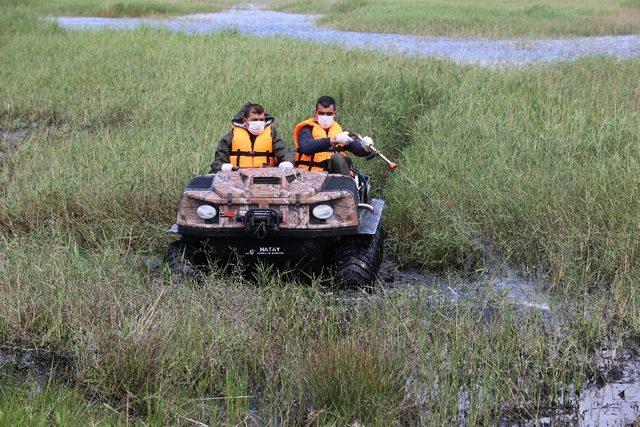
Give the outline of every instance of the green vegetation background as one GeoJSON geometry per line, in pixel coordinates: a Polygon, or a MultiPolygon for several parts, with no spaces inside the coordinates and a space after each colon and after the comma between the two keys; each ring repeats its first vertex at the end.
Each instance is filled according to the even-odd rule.
{"type": "Polygon", "coordinates": [[[439,36],[496,38],[497,37],[543,37],[580,36],[639,33],[640,28],[640,2],[636,0],[616,0],[603,2],[598,0],[538,0],[534,1],[512,0],[332,0],[320,1],[288,0],[274,0],[268,3],[270,7],[301,13],[313,13],[325,15],[319,20],[320,24],[346,30],[417,34],[439,36]]]}
{"type": "Polygon", "coordinates": [[[310,13],[322,15],[318,24],[344,30],[397,33],[439,36],[495,38],[523,37],[528,38],[632,34],[640,32],[640,0],[612,0],[604,2],[599,0],[538,0],[534,1],[512,0],[356,0],[334,0],[312,1],[290,0],[257,0],[253,2],[244,2],[237,0],[125,0],[3,0],[0,4],[6,7],[17,8],[52,15],[77,15],[110,17],[184,14],[202,12],[214,12],[233,6],[241,7],[247,3],[260,7],[296,13],[310,13]]]}
{"type": "MultiPolygon", "coordinates": [[[[236,423],[248,417],[301,423],[362,422],[382,425],[393,421],[447,423],[456,421],[459,402],[468,401],[468,423],[493,423],[498,416],[534,418],[567,403],[592,368],[601,348],[637,337],[640,324],[638,293],[640,210],[640,62],[597,59],[519,69],[482,69],[441,62],[350,51],[281,39],[258,40],[231,32],[195,37],[152,30],[125,32],[65,32],[41,20],[23,3],[8,2],[0,19],[0,129],[29,131],[24,141],[3,140],[0,179],[0,342],[12,346],[55,350],[71,356],[76,371],[65,392],[40,395],[28,387],[4,387],[0,400],[0,423],[57,422],[55,418],[107,423],[141,419],[154,424],[186,423],[185,418],[211,423],[236,423]],[[353,304],[316,286],[299,286],[267,270],[252,284],[233,272],[215,272],[204,286],[174,286],[146,271],[142,256],[160,253],[167,242],[162,230],[173,222],[178,194],[191,175],[207,171],[218,137],[227,131],[231,115],[247,100],[263,103],[278,119],[279,130],[286,135],[296,122],[310,115],[314,98],[325,92],[339,99],[344,125],[371,135],[421,187],[490,241],[498,253],[512,265],[546,276],[564,319],[551,327],[539,313],[526,311],[490,293],[453,306],[438,302],[427,288],[409,294],[377,295],[353,304]],[[494,315],[483,317],[481,308],[489,305],[494,315]],[[34,401],[27,409],[18,402],[34,401]]],[[[402,264],[455,273],[470,262],[480,269],[484,260],[439,211],[397,175],[387,174],[378,161],[360,165],[375,177],[377,194],[388,199],[387,224],[393,254],[402,264]]]]}

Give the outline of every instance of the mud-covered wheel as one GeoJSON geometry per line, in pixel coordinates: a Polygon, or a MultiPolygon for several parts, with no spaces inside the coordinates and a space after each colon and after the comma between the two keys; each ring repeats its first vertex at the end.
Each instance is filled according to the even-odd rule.
{"type": "Polygon", "coordinates": [[[360,235],[344,237],[338,244],[335,251],[335,284],[341,287],[350,288],[367,287],[373,283],[376,277],[383,256],[384,236],[384,231],[380,223],[374,235],[360,235]]]}
{"type": "Polygon", "coordinates": [[[202,259],[201,249],[193,244],[181,240],[170,243],[166,250],[165,259],[172,278],[178,281],[183,281],[191,279],[196,279],[202,259]]]}

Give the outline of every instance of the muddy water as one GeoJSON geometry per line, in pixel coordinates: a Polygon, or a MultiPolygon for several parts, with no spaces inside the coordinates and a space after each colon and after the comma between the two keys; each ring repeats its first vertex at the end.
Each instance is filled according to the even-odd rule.
{"type": "Polygon", "coordinates": [[[618,355],[610,351],[605,353],[600,362],[600,377],[593,384],[582,391],[578,399],[576,412],[582,425],[625,425],[640,421],[640,356],[628,354],[618,355]]]}
{"type": "Polygon", "coordinates": [[[385,293],[401,291],[405,292],[420,289],[425,287],[435,292],[440,298],[453,303],[468,299],[480,300],[485,294],[496,297],[502,302],[547,313],[551,316],[552,306],[548,296],[545,292],[547,285],[544,280],[517,273],[510,269],[503,269],[492,271],[486,271],[478,276],[470,278],[457,275],[445,276],[423,272],[411,268],[399,270],[391,259],[386,259],[381,267],[380,273],[378,278],[381,285],[380,291],[385,293]]]}
{"type": "Polygon", "coordinates": [[[0,347],[0,375],[10,375],[13,380],[20,381],[31,379],[41,388],[52,382],[56,383],[69,380],[71,373],[71,362],[69,358],[55,353],[41,350],[16,348],[0,347]]]}
{"type": "Polygon", "coordinates": [[[51,19],[63,28],[71,30],[129,30],[143,26],[158,27],[190,34],[206,34],[231,29],[259,37],[281,36],[321,43],[339,44],[347,47],[372,50],[387,53],[397,53],[441,59],[449,59],[456,62],[485,66],[518,65],[569,60],[591,55],[604,55],[619,58],[628,58],[640,55],[640,35],[587,37],[569,39],[521,40],[516,39],[500,40],[455,39],[441,37],[429,37],[383,33],[344,31],[318,27],[315,23],[319,16],[275,12],[251,7],[247,9],[236,9],[220,13],[200,14],[160,19],[140,18],[58,17],[51,19]]]}
{"type": "Polygon", "coordinates": [[[27,129],[9,130],[1,130],[0,128],[0,140],[13,141],[17,141],[23,138],[27,135],[28,131],[27,129]]]}
{"type": "Polygon", "coordinates": [[[0,129],[0,162],[10,155],[17,147],[20,141],[26,137],[29,131],[28,129],[6,130],[0,129]]]}
{"type": "Polygon", "coordinates": [[[602,426],[637,426],[640,421],[640,358],[637,346],[633,352],[627,351],[618,352],[612,351],[605,351],[599,362],[599,367],[594,379],[583,387],[573,403],[573,409],[559,412],[539,420],[540,425],[551,426],[555,425],[602,426]]]}
{"type": "MultiPolygon", "coordinates": [[[[627,353],[619,355],[614,352],[606,352],[601,361],[597,379],[585,385],[573,404],[573,409],[561,411],[550,416],[524,423],[501,422],[500,425],[536,425],[551,426],[556,425],[569,426],[619,426],[630,425],[640,420],[640,356],[627,353]]],[[[70,362],[66,358],[32,350],[0,348],[0,375],[10,374],[16,381],[23,381],[30,378],[34,380],[40,390],[49,384],[69,380],[70,362]]],[[[254,398],[249,407],[256,417],[260,403],[254,398]]],[[[459,409],[461,420],[463,422],[466,409],[463,403],[459,409]]],[[[409,276],[416,277],[414,272],[409,272],[409,276]]]]}
{"type": "MultiPolygon", "coordinates": [[[[625,426],[640,422],[640,346],[636,344],[633,348],[620,351],[604,350],[598,366],[597,372],[591,380],[583,384],[580,391],[571,403],[571,409],[557,411],[542,419],[517,424],[507,421],[499,423],[506,426],[515,425],[531,425],[625,426]]],[[[477,301],[485,295],[500,295],[502,302],[515,305],[528,310],[541,311],[547,327],[556,327],[558,322],[562,322],[562,309],[554,305],[553,301],[545,291],[546,285],[544,281],[533,278],[528,278],[509,269],[499,274],[486,273],[474,278],[446,277],[423,272],[413,269],[398,269],[391,259],[386,259],[380,271],[378,292],[385,294],[399,292],[405,293],[427,288],[434,293],[434,297],[452,303],[462,302],[466,299],[477,301]]],[[[467,407],[463,405],[458,409],[463,424],[467,407]]]]}

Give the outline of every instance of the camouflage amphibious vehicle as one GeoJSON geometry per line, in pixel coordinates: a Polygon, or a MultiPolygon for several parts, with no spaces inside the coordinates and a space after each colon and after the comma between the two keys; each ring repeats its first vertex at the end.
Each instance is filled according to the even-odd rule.
{"type": "Polygon", "coordinates": [[[292,168],[244,168],[239,170],[194,177],[183,192],[178,205],[177,221],[170,230],[181,238],[167,247],[166,259],[172,273],[182,277],[195,275],[197,268],[212,258],[220,259],[238,255],[251,260],[260,259],[271,262],[304,262],[316,272],[331,270],[338,285],[351,287],[367,285],[373,281],[382,258],[383,238],[381,219],[384,202],[378,199],[369,199],[369,178],[358,173],[355,178],[347,176],[313,172],[292,168]]]}

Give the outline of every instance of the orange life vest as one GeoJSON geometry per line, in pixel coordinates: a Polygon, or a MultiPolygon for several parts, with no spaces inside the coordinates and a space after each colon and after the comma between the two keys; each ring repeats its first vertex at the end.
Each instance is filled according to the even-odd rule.
{"type": "Polygon", "coordinates": [[[275,167],[275,157],[273,151],[273,143],[271,135],[271,126],[266,126],[263,132],[258,135],[252,143],[248,130],[238,126],[233,126],[233,137],[230,146],[229,160],[232,165],[236,167],[261,167],[265,164],[275,167]]]}
{"type": "MultiPolygon", "coordinates": [[[[335,121],[327,131],[320,126],[315,120],[315,118],[310,118],[298,124],[294,129],[293,136],[294,144],[297,154],[295,163],[297,167],[305,167],[312,171],[324,171],[329,160],[335,151],[322,151],[309,155],[301,153],[299,147],[298,137],[303,128],[308,126],[312,126],[312,135],[314,139],[325,138],[335,136],[343,131],[340,125],[335,121]]],[[[337,151],[344,156],[347,156],[344,151],[337,151]]]]}

